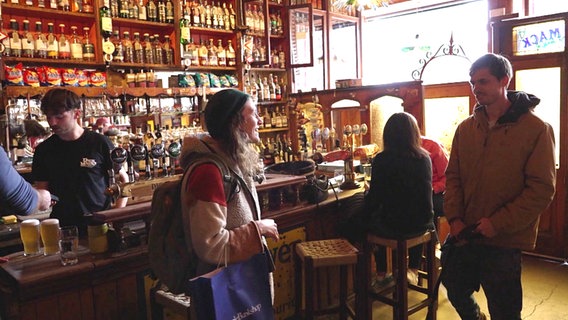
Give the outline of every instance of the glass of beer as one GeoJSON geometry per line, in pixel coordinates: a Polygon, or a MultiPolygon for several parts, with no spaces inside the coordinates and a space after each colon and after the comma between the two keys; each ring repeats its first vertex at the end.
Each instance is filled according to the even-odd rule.
{"type": "Polygon", "coordinates": [[[21,222],[20,227],[20,234],[21,238],[24,248],[24,256],[36,255],[40,253],[40,221],[37,219],[28,219],[21,222]]]}
{"type": "Polygon", "coordinates": [[[44,247],[44,255],[51,255],[55,254],[59,252],[59,243],[58,245],[59,237],[59,219],[46,219],[41,222],[40,227],[40,231],[41,237],[44,247]]]}
{"type": "Polygon", "coordinates": [[[60,228],[59,246],[61,262],[63,266],[73,265],[78,263],[78,257],[77,253],[78,249],[78,230],[76,226],[65,226],[60,228]]]}

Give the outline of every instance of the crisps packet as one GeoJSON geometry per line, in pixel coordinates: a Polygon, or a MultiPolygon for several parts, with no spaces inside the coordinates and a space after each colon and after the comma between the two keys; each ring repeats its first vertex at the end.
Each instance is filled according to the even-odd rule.
{"type": "Polygon", "coordinates": [[[28,68],[24,69],[23,74],[24,85],[32,87],[40,87],[40,83],[38,74],[36,70],[32,68],[28,68]]]}
{"type": "Polygon", "coordinates": [[[5,74],[5,79],[6,85],[15,86],[23,86],[24,84],[23,67],[22,63],[18,63],[18,64],[12,67],[6,66],[4,66],[5,74]]]}
{"type": "Polygon", "coordinates": [[[76,69],[78,70],[75,71],[76,75],[77,81],[79,87],[87,87],[90,85],[88,73],[83,70],[76,69]]]}
{"type": "Polygon", "coordinates": [[[61,77],[61,81],[63,86],[71,86],[75,87],[78,86],[78,81],[76,75],[76,69],[72,68],[62,68],[61,70],[60,68],[61,77]]]}
{"type": "Polygon", "coordinates": [[[94,71],[89,74],[90,82],[91,86],[95,87],[99,87],[106,88],[107,85],[106,80],[106,73],[104,72],[94,71]]]}
{"type": "Polygon", "coordinates": [[[46,66],[37,69],[40,81],[40,85],[43,86],[60,86],[61,84],[61,75],[58,69],[46,66]]]}

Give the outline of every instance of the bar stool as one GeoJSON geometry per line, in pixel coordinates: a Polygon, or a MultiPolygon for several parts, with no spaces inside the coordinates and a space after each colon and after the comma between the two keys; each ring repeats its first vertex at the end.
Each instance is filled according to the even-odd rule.
{"type": "MultiPolygon", "coordinates": [[[[350,309],[347,302],[348,280],[348,266],[358,267],[360,251],[344,239],[330,239],[325,240],[303,242],[296,245],[295,256],[296,315],[300,315],[302,303],[302,270],[305,275],[305,319],[312,319],[316,316],[334,313],[339,313],[342,320],[347,318],[348,313],[354,319],[356,312],[350,309]],[[340,274],[339,301],[339,305],[318,310],[314,310],[314,298],[320,295],[318,284],[314,283],[314,276],[318,268],[336,267],[338,265],[340,274]]],[[[355,280],[363,278],[359,276],[354,276],[354,282],[353,286],[355,290],[360,287],[355,280]]],[[[359,304],[361,300],[356,294],[356,299],[355,310],[361,308],[359,304]]],[[[359,270],[356,274],[360,275],[359,270]]]]}
{"type": "Polygon", "coordinates": [[[372,319],[372,305],[375,299],[393,307],[393,319],[398,320],[407,320],[410,315],[424,308],[428,308],[428,320],[436,320],[436,315],[438,300],[435,290],[435,284],[437,279],[435,252],[437,242],[437,238],[434,231],[426,231],[425,233],[408,239],[390,239],[371,234],[368,234],[364,245],[364,260],[366,279],[364,292],[366,301],[365,313],[366,315],[365,319],[372,319]],[[371,288],[372,261],[373,249],[375,245],[386,247],[388,249],[397,251],[397,253],[393,268],[396,274],[394,287],[385,288],[379,292],[374,292],[371,288]],[[408,263],[407,249],[419,245],[424,245],[425,257],[424,267],[419,272],[421,276],[419,281],[425,279],[427,283],[425,287],[408,283],[407,277],[408,263]],[[426,296],[423,299],[409,306],[408,294],[410,290],[416,291],[426,296]]]}

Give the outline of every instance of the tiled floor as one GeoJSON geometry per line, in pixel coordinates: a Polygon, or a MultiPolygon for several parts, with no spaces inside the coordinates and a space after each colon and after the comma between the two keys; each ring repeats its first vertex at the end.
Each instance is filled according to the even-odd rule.
{"type": "MultiPolygon", "coordinates": [[[[523,304],[522,319],[533,320],[546,320],[550,319],[559,320],[568,320],[568,266],[559,261],[549,260],[526,255],[523,258],[523,269],[522,273],[523,291],[523,304]]],[[[437,314],[439,320],[448,320],[459,319],[459,317],[447,299],[445,293],[445,289],[441,286],[439,298],[439,306],[437,314]]],[[[378,302],[374,303],[373,320],[387,320],[392,319],[392,309],[378,302]]],[[[486,301],[483,292],[478,292],[475,296],[483,311],[488,314],[486,301]]],[[[425,319],[427,311],[423,310],[411,316],[410,319],[425,319]]]]}

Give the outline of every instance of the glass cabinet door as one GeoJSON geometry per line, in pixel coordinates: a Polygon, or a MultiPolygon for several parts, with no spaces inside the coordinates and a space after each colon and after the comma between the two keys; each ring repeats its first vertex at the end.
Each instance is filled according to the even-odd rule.
{"type": "Polygon", "coordinates": [[[312,8],[310,4],[309,4],[291,6],[288,10],[289,31],[290,47],[290,65],[292,68],[299,67],[313,66],[313,19],[312,8]]]}
{"type": "Polygon", "coordinates": [[[330,88],[335,88],[335,81],[343,79],[354,79],[359,78],[359,49],[360,45],[359,40],[359,26],[357,22],[357,18],[352,18],[330,14],[329,45],[329,84],[330,88]]]}

